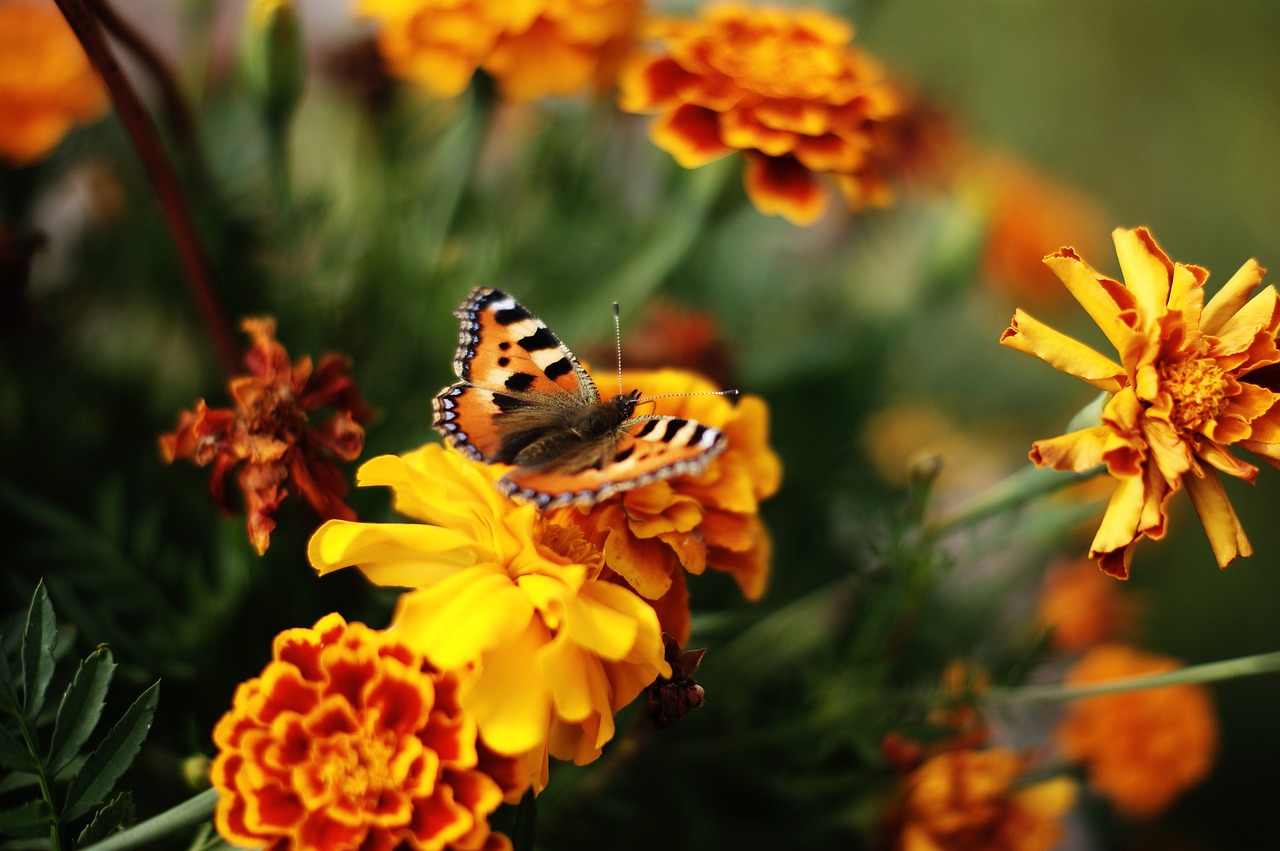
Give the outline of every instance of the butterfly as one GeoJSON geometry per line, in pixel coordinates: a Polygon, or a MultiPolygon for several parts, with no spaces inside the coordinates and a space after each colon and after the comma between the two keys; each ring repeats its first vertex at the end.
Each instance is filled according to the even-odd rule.
{"type": "Polygon", "coordinates": [[[722,431],[681,417],[633,414],[642,399],[638,389],[603,400],[594,382],[583,366],[545,324],[504,291],[479,286],[454,313],[461,321],[460,339],[453,366],[460,381],[441,390],[433,401],[433,425],[450,445],[477,461],[515,465],[496,485],[511,498],[546,509],[566,505],[592,505],[622,491],[678,475],[700,473],[728,444],[722,431]]]}

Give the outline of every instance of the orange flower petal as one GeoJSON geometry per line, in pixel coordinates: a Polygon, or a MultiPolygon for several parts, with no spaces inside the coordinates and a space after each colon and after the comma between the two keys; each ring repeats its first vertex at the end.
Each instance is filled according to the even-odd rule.
{"type": "Polygon", "coordinates": [[[734,150],[721,139],[719,116],[710,110],[689,104],[684,104],[676,109],[661,116],[651,128],[650,135],[655,144],[672,155],[680,165],[686,168],[695,168],[725,156],[734,150]]]}
{"type": "Polygon", "coordinates": [[[756,207],[765,215],[779,215],[796,225],[805,226],[815,223],[827,207],[827,193],[811,173],[791,157],[771,157],[749,155],[744,178],[747,193],[756,207]]]}

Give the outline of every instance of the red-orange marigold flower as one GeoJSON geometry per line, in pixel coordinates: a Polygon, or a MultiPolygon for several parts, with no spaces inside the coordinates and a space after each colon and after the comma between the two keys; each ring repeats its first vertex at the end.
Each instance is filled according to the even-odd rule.
{"type": "Polygon", "coordinates": [[[49,154],[73,125],[93,121],[104,112],[107,103],[104,90],[74,34],[52,2],[29,2],[25,0],[0,0],[0,157],[20,165],[36,161],[49,154]]]}
{"type": "Polygon", "coordinates": [[[494,78],[503,97],[513,101],[577,94],[593,83],[599,88],[610,84],[639,20],[641,0],[367,0],[356,0],[357,12],[378,22],[377,44],[393,75],[410,80],[439,97],[452,97],[465,90],[476,71],[482,68],[494,78]]]}
{"type": "Polygon", "coordinates": [[[372,414],[348,373],[349,361],[335,354],[326,355],[314,370],[309,356],[291,363],[286,349],[276,341],[274,318],[244,319],[242,326],[254,342],[244,358],[250,374],[231,378],[228,389],[236,407],[211,409],[201,399],[194,410],[181,413],[176,431],[160,436],[160,450],[167,463],[182,456],[201,466],[213,464],[210,491],[216,503],[228,512],[233,510],[225,479],[239,465],[238,482],[245,496],[248,534],[260,555],[268,549],[276,511],[292,486],[322,519],[354,519],[355,514],[343,501],[349,485],[336,461],[353,461],[364,447],[363,424],[372,414]],[[308,414],[329,407],[336,412],[318,428],[311,425],[308,414]]]}
{"type": "MultiPolygon", "coordinates": [[[[1120,692],[1072,701],[1057,732],[1058,747],[1067,758],[1085,764],[1089,783],[1114,803],[1117,809],[1133,817],[1146,818],[1159,814],[1178,796],[1209,774],[1218,741],[1216,717],[1207,688],[1199,685],[1179,685],[1145,690],[1120,692]]],[[[1182,666],[1179,661],[1118,644],[1103,644],[1090,651],[1066,674],[1066,683],[1081,684],[1170,671],[1182,666]]]]}
{"type": "Polygon", "coordinates": [[[1253,552],[1220,480],[1220,472],[1252,483],[1258,468],[1235,457],[1227,447],[1237,444],[1280,466],[1280,395],[1270,390],[1267,367],[1280,363],[1275,334],[1280,327],[1280,299],[1272,285],[1258,291],[1264,271],[1254,260],[1247,261],[1206,304],[1204,299],[1207,270],[1170,261],[1145,228],[1112,232],[1125,283],[1100,274],[1068,247],[1044,258],[1116,349],[1118,362],[1019,311],[999,342],[1037,357],[1109,394],[1099,424],[1032,444],[1031,461],[1058,470],[1086,471],[1104,465],[1117,484],[1089,553],[1107,573],[1126,578],[1135,543],[1143,537],[1161,539],[1166,533],[1169,499],[1184,486],[1205,529],[1219,567],[1253,552]]]}
{"type": "Polygon", "coordinates": [[[211,768],[211,782],[221,793],[215,819],[220,835],[234,845],[275,849],[398,848],[493,850],[511,847],[503,835],[490,833],[487,817],[509,796],[520,792],[514,760],[491,753],[479,739],[475,720],[459,707],[455,675],[434,670],[420,655],[380,633],[331,613],[310,629],[286,629],[274,642],[273,657],[260,676],[240,685],[231,708],[214,728],[214,741],[220,751],[211,768]]]}
{"type": "Polygon", "coordinates": [[[886,203],[890,197],[884,181],[884,157],[898,148],[902,139],[887,126],[905,112],[907,102],[872,59],[848,45],[854,33],[849,23],[817,10],[755,8],[726,3],[703,11],[699,20],[664,20],[652,22],[649,34],[659,42],[663,53],[634,57],[620,76],[621,108],[634,113],[661,113],[650,135],[684,167],[694,168],[735,151],[746,152],[745,184],[748,195],[761,212],[781,215],[797,225],[813,224],[826,207],[827,192],[815,175],[829,175],[852,207],[886,203]]]}
{"type": "Polygon", "coordinates": [[[707,567],[731,573],[748,599],[758,599],[764,592],[770,569],[771,541],[758,513],[760,502],[775,493],[781,481],[781,464],[768,441],[768,408],[759,397],[739,396],[734,403],[722,395],[689,395],[717,390],[709,381],[695,374],[678,370],[625,370],[623,386],[640,388],[647,398],[676,394],[653,402],[653,414],[687,418],[723,431],[729,440],[727,449],[711,461],[704,472],[696,476],[681,476],[636,488],[589,507],[568,506],[551,513],[558,522],[573,522],[604,553],[605,565],[656,608],[663,629],[682,644],[687,640],[690,625],[684,573],[701,574],[707,567]]]}
{"type": "Polygon", "coordinates": [[[906,778],[903,802],[895,815],[901,826],[894,848],[898,851],[1046,851],[1056,845],[1061,837],[1060,818],[1075,800],[1075,783],[1067,778],[1055,778],[1026,785],[1019,785],[1027,760],[1005,747],[982,750],[952,750],[930,758],[906,778]]]}

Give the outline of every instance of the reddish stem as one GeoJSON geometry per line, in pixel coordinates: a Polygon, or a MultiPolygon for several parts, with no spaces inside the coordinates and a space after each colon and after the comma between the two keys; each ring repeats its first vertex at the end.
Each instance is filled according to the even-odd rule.
{"type": "Polygon", "coordinates": [[[211,266],[203,253],[189,208],[185,201],[179,181],[166,156],[157,131],[136,93],[111,52],[96,17],[83,0],[55,0],[93,65],[105,83],[116,110],[136,149],[149,176],[177,247],[180,260],[185,270],[190,293],[214,346],[221,366],[226,374],[234,374],[237,368],[237,349],[229,326],[225,320],[211,266]]]}

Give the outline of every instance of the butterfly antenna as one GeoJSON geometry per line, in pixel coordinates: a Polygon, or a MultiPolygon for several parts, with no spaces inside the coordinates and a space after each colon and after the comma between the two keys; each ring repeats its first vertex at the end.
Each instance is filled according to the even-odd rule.
{"type": "Polygon", "coordinates": [[[621,356],[620,312],[619,307],[619,303],[615,301],[613,304],[613,315],[615,326],[616,354],[617,368],[619,388],[619,395],[623,395],[624,391],[623,384],[621,356]]]}
{"type": "Polygon", "coordinates": [[[703,391],[687,393],[674,393],[662,394],[655,396],[642,398],[637,400],[637,404],[642,404],[664,398],[679,397],[686,397],[707,395],[726,396],[735,396],[739,394],[738,389],[729,389],[731,390],[709,391],[703,391]]]}

